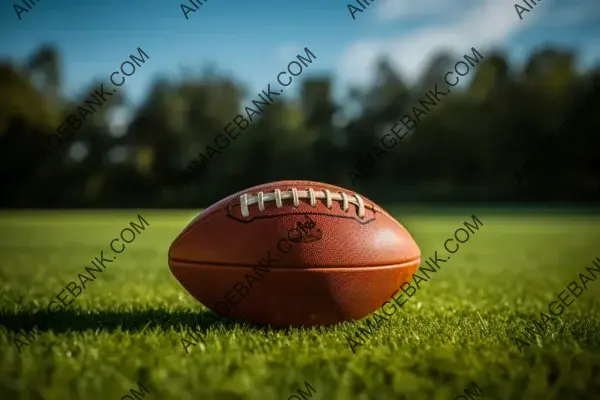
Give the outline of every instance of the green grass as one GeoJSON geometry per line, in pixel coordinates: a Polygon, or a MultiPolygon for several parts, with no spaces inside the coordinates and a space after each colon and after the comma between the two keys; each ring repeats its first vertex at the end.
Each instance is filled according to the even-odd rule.
{"type": "MultiPolygon", "coordinates": [[[[511,340],[511,332],[522,331],[541,312],[547,312],[548,305],[600,252],[600,218],[593,215],[476,211],[484,225],[437,274],[354,355],[345,340],[365,321],[330,327],[278,330],[233,323],[216,316],[184,292],[166,265],[167,249],[174,237],[196,213],[145,211],[140,212],[151,225],[76,299],[69,309],[51,317],[46,312],[47,302],[81,271],[137,215],[137,211],[113,212],[2,213],[0,217],[0,399],[119,399],[142,382],[151,392],[143,399],[237,399],[286,400],[308,381],[315,389],[311,399],[454,399],[475,381],[489,399],[600,399],[600,279],[589,284],[589,288],[558,318],[555,325],[521,354],[511,340]],[[206,332],[205,344],[184,351],[180,338],[190,326],[206,332]],[[13,341],[17,333],[37,325],[42,334],[19,353],[13,341]]],[[[403,215],[401,210],[391,209],[417,239],[424,257],[432,256],[465,220],[470,220],[471,212],[403,215]]]]}

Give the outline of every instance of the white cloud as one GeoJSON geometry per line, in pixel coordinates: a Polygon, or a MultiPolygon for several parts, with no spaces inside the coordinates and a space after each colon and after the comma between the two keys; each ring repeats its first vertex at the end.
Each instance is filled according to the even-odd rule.
{"type": "Polygon", "coordinates": [[[456,0],[452,1],[444,0],[421,0],[417,1],[411,0],[384,0],[378,3],[377,2],[376,16],[383,20],[400,19],[404,19],[417,16],[433,16],[438,15],[442,12],[453,10],[457,8],[457,3],[465,3],[465,0],[456,0]]]}
{"type": "MultiPolygon", "coordinates": [[[[475,47],[485,56],[482,50],[489,46],[505,41],[537,20],[542,13],[534,8],[530,13],[525,13],[523,20],[519,19],[513,3],[502,0],[480,0],[476,5],[462,1],[452,2],[452,6],[442,5],[440,0],[421,0],[417,3],[403,0],[394,5],[386,1],[388,20],[394,11],[397,15],[402,11],[440,17],[448,16],[448,22],[406,31],[401,37],[365,39],[352,43],[342,56],[339,70],[342,80],[363,83],[372,77],[371,69],[378,56],[385,55],[398,67],[406,78],[415,79],[419,74],[432,53],[442,49],[454,51],[458,54],[471,54],[471,48],[475,47]],[[448,14],[450,8],[459,9],[464,6],[464,12],[448,14]]],[[[398,17],[404,18],[405,14],[398,17]]]]}

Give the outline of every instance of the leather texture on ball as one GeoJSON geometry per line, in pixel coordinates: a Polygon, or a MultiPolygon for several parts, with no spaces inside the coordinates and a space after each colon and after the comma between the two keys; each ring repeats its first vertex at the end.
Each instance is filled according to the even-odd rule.
{"type": "Polygon", "coordinates": [[[390,215],[370,200],[349,190],[328,184],[308,181],[279,181],[253,187],[225,198],[208,208],[188,224],[171,245],[169,252],[169,266],[173,274],[192,296],[213,311],[225,317],[274,326],[304,326],[335,323],[362,318],[378,308],[416,271],[420,262],[420,250],[408,231],[390,215]]]}

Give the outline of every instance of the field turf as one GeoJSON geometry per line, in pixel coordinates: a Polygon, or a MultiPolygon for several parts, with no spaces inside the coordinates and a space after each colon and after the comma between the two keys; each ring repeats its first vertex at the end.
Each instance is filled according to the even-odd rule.
{"type": "Polygon", "coordinates": [[[600,399],[600,279],[586,283],[588,287],[559,317],[521,353],[511,338],[529,326],[567,286],[600,255],[600,217],[593,214],[475,210],[441,213],[414,213],[391,207],[391,211],[413,233],[425,259],[443,247],[444,241],[475,214],[484,224],[436,274],[354,354],[346,341],[366,321],[306,329],[274,329],[234,323],[216,316],[189,296],[170,273],[166,263],[168,245],[197,211],[138,211],[150,224],[87,288],[66,310],[50,316],[46,310],[48,303],[95,257],[132,221],[137,221],[137,210],[102,212],[5,212],[0,215],[0,399],[120,399],[141,383],[148,389],[143,400],[164,399],[199,400],[269,399],[286,400],[300,389],[307,393],[305,381],[314,388],[310,400],[382,399],[454,399],[475,383],[484,393],[472,398],[509,399],[600,399]],[[189,327],[205,332],[205,342],[184,350],[180,338],[191,340],[186,332],[189,327]],[[37,325],[40,334],[18,352],[14,338],[37,325]]]}

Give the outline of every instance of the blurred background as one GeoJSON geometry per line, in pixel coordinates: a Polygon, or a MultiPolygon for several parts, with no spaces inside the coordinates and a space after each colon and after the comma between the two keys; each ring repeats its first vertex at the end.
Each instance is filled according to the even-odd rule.
{"type": "Polygon", "coordinates": [[[185,17],[179,2],[89,1],[81,4],[55,0],[39,3],[19,16],[5,3],[0,19],[2,42],[0,49],[0,175],[2,208],[198,208],[250,186],[276,180],[303,179],[322,181],[350,188],[380,202],[580,203],[598,202],[600,196],[598,99],[600,78],[600,5],[594,0],[565,3],[545,1],[519,16],[513,4],[505,1],[379,1],[352,18],[345,2],[252,2],[212,0],[185,17]],[[352,187],[348,175],[358,160],[403,115],[474,47],[485,57],[438,106],[418,124],[415,132],[381,158],[369,179],[352,187]],[[181,178],[182,172],[204,147],[270,83],[277,87],[276,76],[307,46],[317,58],[265,112],[186,187],[181,178]],[[109,75],[141,47],[149,58],[70,140],[41,160],[38,154],[48,145],[46,139],[102,83],[110,87],[109,75]],[[597,101],[568,135],[558,136],[558,128],[586,102],[597,101]],[[525,177],[521,184],[515,175],[520,171],[525,177]]]}
{"type": "Polygon", "coordinates": [[[477,383],[488,397],[537,400],[598,398],[600,369],[600,285],[593,283],[560,318],[559,322],[521,354],[511,337],[525,330],[599,254],[600,145],[600,2],[596,0],[544,0],[519,16],[514,2],[503,0],[377,0],[352,16],[347,6],[356,1],[204,0],[200,9],[183,11],[190,1],[30,0],[19,16],[14,9],[22,0],[0,4],[0,390],[0,399],[118,399],[141,382],[150,389],[149,399],[269,400],[287,398],[308,380],[317,392],[315,399],[450,399],[477,383]],[[384,206],[414,237],[424,257],[437,255],[447,237],[475,214],[485,225],[436,278],[425,284],[395,319],[354,355],[345,340],[367,321],[285,331],[257,328],[225,321],[187,294],[167,267],[169,244],[201,209],[224,197],[254,185],[282,179],[318,180],[351,189],[384,206]],[[393,125],[438,84],[442,90],[444,75],[475,48],[484,57],[418,124],[415,131],[381,157],[365,180],[350,181],[356,165],[393,125]],[[316,57],[254,122],[186,186],[183,172],[228,124],[263,90],[278,88],[277,75],[308,48],[316,57]],[[57,319],[46,307],[88,266],[138,213],[151,225],[57,319]],[[61,124],[101,87],[112,93],[110,75],[141,48],[148,57],[62,147],[50,148],[48,142],[61,124]],[[207,345],[184,350],[182,340],[190,330],[202,331],[207,345]],[[20,349],[15,340],[39,327],[35,341],[20,349]]]}

